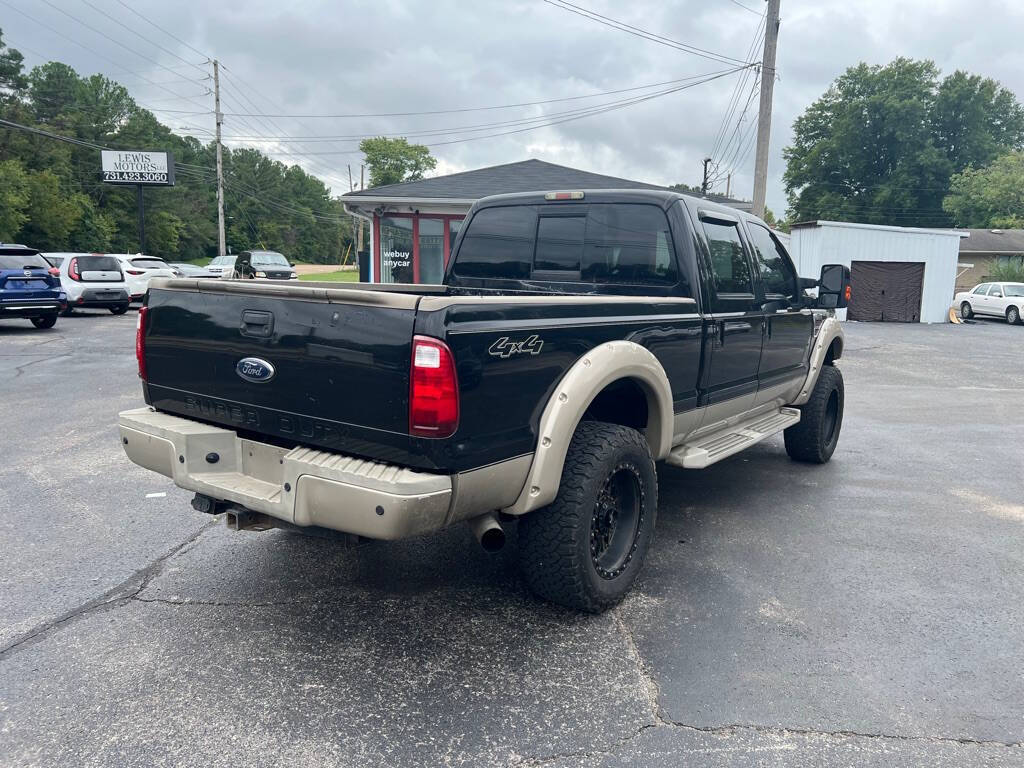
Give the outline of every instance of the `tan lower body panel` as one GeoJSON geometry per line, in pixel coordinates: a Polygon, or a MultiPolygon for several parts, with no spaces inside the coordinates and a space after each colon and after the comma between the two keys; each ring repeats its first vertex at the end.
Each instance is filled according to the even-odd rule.
{"type": "Polygon", "coordinates": [[[452,476],[428,473],[300,446],[291,450],[239,437],[234,431],[155,411],[147,407],[122,412],[118,419],[123,448],[132,462],[173,479],[178,486],[301,526],[319,526],[376,539],[403,539],[439,529],[447,524],[498,509],[514,500],[523,486],[531,454],[452,476]]]}

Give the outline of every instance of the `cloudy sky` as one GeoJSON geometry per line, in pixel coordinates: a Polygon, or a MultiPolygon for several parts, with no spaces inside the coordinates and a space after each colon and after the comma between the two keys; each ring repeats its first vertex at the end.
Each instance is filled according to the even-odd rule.
{"type": "MultiPolygon", "coordinates": [[[[30,66],[52,58],[69,63],[81,73],[101,72],[124,83],[141,104],[154,108],[161,120],[200,137],[214,128],[203,57],[217,57],[227,68],[223,86],[226,135],[268,151],[284,162],[297,163],[329,182],[337,194],[347,190],[347,165],[360,162],[356,136],[395,133],[432,146],[440,174],[534,157],[592,171],[656,183],[700,183],[702,158],[711,155],[717,162],[720,193],[731,169],[733,195],[751,197],[756,96],[752,76],[739,72],[700,82],[760,56],[759,38],[764,0],[568,0],[576,5],[656,35],[715,54],[709,58],[613,29],[543,0],[220,0],[216,3],[187,0],[0,0],[0,19],[6,43],[23,51],[30,66]],[[550,103],[441,114],[379,115],[499,107],[544,101],[550,103]]],[[[783,0],[767,203],[777,212],[785,211],[782,149],[790,141],[792,121],[846,68],[860,61],[884,63],[898,56],[933,59],[945,74],[960,68],[997,79],[1024,99],[1024,1],[1005,0],[783,0]]]]}

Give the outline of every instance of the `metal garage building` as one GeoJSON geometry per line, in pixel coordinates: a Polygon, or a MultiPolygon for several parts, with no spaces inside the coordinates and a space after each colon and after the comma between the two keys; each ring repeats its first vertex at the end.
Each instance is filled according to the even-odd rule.
{"type": "Polygon", "coordinates": [[[802,277],[817,277],[823,264],[840,263],[851,267],[852,298],[848,309],[836,312],[839,320],[914,322],[947,322],[954,291],[960,242],[969,233],[953,230],[928,229],[827,221],[814,221],[794,225],[791,234],[790,252],[802,277]]]}

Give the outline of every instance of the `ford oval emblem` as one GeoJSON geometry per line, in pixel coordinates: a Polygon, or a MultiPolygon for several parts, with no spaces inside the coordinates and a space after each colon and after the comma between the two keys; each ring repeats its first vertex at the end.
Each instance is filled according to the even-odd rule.
{"type": "Polygon", "coordinates": [[[271,380],[275,374],[275,367],[269,362],[260,358],[252,357],[240,359],[236,365],[236,372],[238,376],[245,380],[256,383],[262,383],[271,380]]]}

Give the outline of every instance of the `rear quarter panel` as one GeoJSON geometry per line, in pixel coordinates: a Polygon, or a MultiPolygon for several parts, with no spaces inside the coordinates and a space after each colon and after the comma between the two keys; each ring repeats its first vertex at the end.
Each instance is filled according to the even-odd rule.
{"type": "Polygon", "coordinates": [[[484,297],[424,298],[417,316],[417,333],[446,339],[455,357],[460,391],[460,422],[456,434],[447,441],[424,441],[424,450],[434,451],[434,462],[460,471],[534,451],[540,417],[559,380],[574,363],[594,347],[612,340],[630,340],[650,350],[663,366],[671,385],[675,412],[695,408],[701,357],[702,321],[694,301],[669,297],[563,296],[525,297],[484,297]],[[502,351],[524,341],[523,350],[502,357],[502,351]]]}

